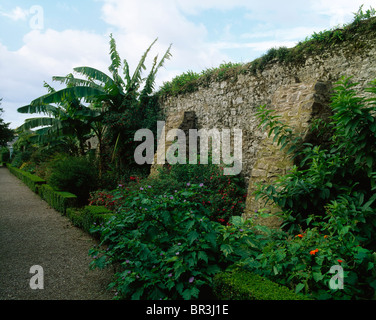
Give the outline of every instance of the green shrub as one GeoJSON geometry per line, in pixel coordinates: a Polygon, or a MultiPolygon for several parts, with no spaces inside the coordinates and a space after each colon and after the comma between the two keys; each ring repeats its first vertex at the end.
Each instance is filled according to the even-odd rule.
{"type": "Polygon", "coordinates": [[[51,174],[48,181],[50,185],[57,189],[70,192],[76,195],[80,203],[86,203],[89,196],[90,191],[95,190],[98,182],[97,179],[97,171],[93,162],[83,157],[65,157],[52,163],[51,174]]]}
{"type": "Polygon", "coordinates": [[[75,207],[70,207],[66,209],[66,215],[75,226],[79,228],[83,228],[83,219],[84,211],[82,207],[79,208],[75,207]]]}
{"type": "Polygon", "coordinates": [[[118,290],[117,298],[134,299],[194,299],[199,297],[200,291],[211,286],[212,276],[233,262],[232,255],[228,255],[229,247],[233,253],[241,244],[234,241],[233,246],[226,243],[223,247],[217,239],[222,239],[221,230],[226,227],[209,219],[210,212],[204,205],[196,200],[206,187],[201,184],[191,184],[171,193],[154,191],[151,185],[138,186],[138,190],[134,189],[128,191],[123,203],[118,209],[116,215],[106,223],[93,229],[101,235],[102,244],[108,244],[108,250],[102,251],[97,248],[90,250],[93,257],[92,267],[103,268],[112,264],[120,265],[120,270],[116,273],[114,282],[110,285],[118,290]]]}
{"type": "Polygon", "coordinates": [[[28,150],[23,152],[19,151],[15,151],[12,157],[11,165],[14,167],[20,168],[23,163],[29,161],[31,157],[32,153],[32,151],[28,150]]]}
{"type": "MultiPolygon", "coordinates": [[[[325,131],[333,132],[328,146],[305,144],[303,149],[295,148],[297,163],[290,173],[274,181],[272,185],[261,185],[256,196],[276,203],[281,209],[281,216],[284,220],[283,229],[289,232],[271,241],[269,245],[264,247],[263,254],[249,260],[247,264],[250,268],[278,283],[295,287],[297,291],[303,290],[320,299],[368,299],[373,296],[376,288],[373,253],[376,248],[376,242],[373,236],[376,230],[376,196],[374,192],[376,185],[376,117],[376,81],[372,81],[369,88],[365,89],[369,96],[358,96],[354,88],[358,84],[350,82],[350,78],[342,78],[335,87],[331,103],[332,115],[325,131]],[[328,286],[331,276],[329,270],[334,265],[339,265],[344,269],[345,285],[343,290],[331,291],[328,286]]],[[[275,134],[276,141],[294,144],[298,143],[293,131],[261,109],[262,123],[267,123],[271,134],[275,134]]]]}
{"type": "Polygon", "coordinates": [[[107,221],[113,216],[113,212],[109,210],[103,206],[86,206],[81,208],[67,208],[66,212],[67,216],[72,222],[76,226],[90,233],[90,230],[96,225],[101,225],[107,221]]]}
{"type": "Polygon", "coordinates": [[[219,300],[310,300],[306,297],[295,293],[286,287],[277,284],[265,278],[253,273],[240,270],[235,270],[230,272],[221,272],[214,277],[214,293],[219,300]]]}
{"type": "Polygon", "coordinates": [[[21,180],[34,192],[38,193],[39,187],[47,182],[43,179],[39,177],[28,172],[26,172],[11,165],[8,165],[8,168],[12,174],[13,174],[21,180]]]}
{"type": "Polygon", "coordinates": [[[146,179],[143,183],[152,185],[154,190],[162,190],[168,193],[172,193],[187,186],[187,184],[202,184],[205,186],[200,193],[196,195],[195,201],[203,205],[209,214],[211,220],[227,223],[231,216],[242,215],[245,206],[246,188],[244,179],[241,175],[233,176],[225,176],[223,173],[223,167],[215,164],[211,164],[211,160],[209,158],[209,164],[177,164],[161,169],[157,178],[146,179]]]}
{"type": "Polygon", "coordinates": [[[10,153],[8,148],[4,147],[0,149],[0,164],[2,163],[4,164],[9,162],[10,158],[10,153]]]}
{"type": "Polygon", "coordinates": [[[164,95],[168,95],[175,96],[179,94],[192,92],[197,90],[197,80],[200,76],[200,75],[192,71],[188,71],[174,78],[169,82],[164,82],[163,86],[160,89],[159,94],[164,95]]]}
{"type": "Polygon", "coordinates": [[[66,214],[67,207],[68,208],[77,206],[77,196],[69,192],[56,191],[53,187],[47,184],[43,184],[37,189],[42,199],[46,201],[50,206],[62,214],[66,214]]]}

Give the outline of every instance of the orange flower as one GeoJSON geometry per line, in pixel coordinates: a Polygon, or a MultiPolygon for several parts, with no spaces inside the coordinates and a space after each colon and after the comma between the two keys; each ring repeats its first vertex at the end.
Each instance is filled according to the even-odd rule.
{"type": "Polygon", "coordinates": [[[325,235],[324,238],[326,239],[328,236],[329,235],[325,235]]]}
{"type": "Polygon", "coordinates": [[[303,238],[303,235],[302,234],[298,234],[297,236],[296,234],[296,237],[303,238]]]}
{"type": "Polygon", "coordinates": [[[312,255],[315,255],[318,251],[318,249],[317,249],[310,251],[311,256],[312,255]]]}

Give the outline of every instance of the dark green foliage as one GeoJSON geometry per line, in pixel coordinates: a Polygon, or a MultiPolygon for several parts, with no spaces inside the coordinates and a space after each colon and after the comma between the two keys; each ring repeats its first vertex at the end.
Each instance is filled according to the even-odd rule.
{"type": "MultiPolygon", "coordinates": [[[[195,202],[202,204],[209,214],[210,219],[214,221],[218,221],[224,224],[228,222],[231,217],[235,215],[241,215],[244,209],[246,193],[246,186],[243,177],[239,175],[235,176],[227,176],[223,175],[223,167],[212,164],[210,159],[208,164],[178,164],[162,168],[160,170],[157,177],[149,177],[142,180],[142,185],[132,183],[128,185],[126,189],[135,189],[147,185],[151,186],[155,192],[169,193],[173,194],[176,190],[180,190],[185,188],[191,184],[203,185],[201,192],[195,195],[195,202]]],[[[128,196],[123,187],[110,194],[100,198],[107,198],[102,203],[107,203],[110,197],[111,203],[116,200],[117,206],[128,196]]]]}
{"type": "Polygon", "coordinates": [[[288,288],[275,283],[265,278],[253,273],[240,270],[235,270],[231,272],[225,272],[217,274],[214,278],[213,285],[214,283],[214,292],[218,299],[223,300],[308,300],[310,299],[300,294],[296,294],[288,288]]]}
{"type": "Polygon", "coordinates": [[[93,267],[103,267],[116,263],[121,266],[111,286],[118,290],[117,298],[136,299],[162,299],[166,298],[177,299],[191,299],[198,298],[201,287],[210,282],[213,275],[220,270],[220,248],[217,243],[217,223],[209,221],[206,211],[202,205],[191,201],[191,197],[200,192],[203,187],[193,185],[176,192],[162,195],[153,193],[152,188],[145,186],[127,195],[124,205],[118,213],[103,226],[94,230],[100,232],[103,242],[108,245],[108,250],[102,252],[95,248],[90,251],[94,259],[92,263],[93,267]]]}
{"type": "Polygon", "coordinates": [[[67,217],[71,220],[74,225],[81,228],[87,232],[88,232],[96,225],[100,225],[106,222],[113,216],[113,212],[109,210],[103,206],[87,206],[79,208],[67,208],[66,213],[67,217]]]}
{"type": "MultiPolygon", "coordinates": [[[[282,269],[268,275],[264,271],[261,273],[283,284],[286,280],[284,274],[290,274],[290,281],[300,278],[297,268],[302,270],[300,275],[305,277],[299,285],[299,289],[311,290],[320,299],[334,298],[370,298],[376,287],[373,274],[374,262],[372,254],[376,249],[376,243],[373,236],[376,231],[375,181],[376,161],[375,141],[376,137],[375,113],[376,109],[376,81],[372,81],[366,91],[369,95],[358,95],[354,89],[357,84],[351,82],[351,78],[344,78],[337,83],[332,97],[331,106],[333,113],[323,131],[332,133],[330,141],[325,146],[305,144],[303,149],[294,148],[295,156],[299,156],[299,160],[290,173],[277,179],[272,185],[261,185],[256,196],[276,203],[281,209],[281,215],[284,219],[284,228],[289,234],[301,236],[298,241],[291,239],[281,239],[274,243],[275,248],[263,257],[269,262],[275,260],[277,252],[286,261],[296,261],[289,266],[286,262],[278,264],[282,269]],[[330,266],[336,264],[337,259],[346,270],[348,279],[345,289],[332,293],[318,284],[324,280],[330,266]],[[306,269],[307,262],[300,266],[299,255],[317,248],[317,255],[313,252],[310,262],[310,269],[306,269]]],[[[294,134],[292,129],[284,130],[288,127],[264,110],[260,108],[260,117],[263,123],[268,123],[271,134],[277,134],[279,145],[283,145],[281,136],[294,145],[299,139],[294,134]]]]}
{"type": "Polygon", "coordinates": [[[84,203],[87,201],[90,192],[96,189],[98,181],[98,172],[94,163],[89,159],[82,157],[65,157],[52,163],[51,174],[48,181],[50,185],[57,189],[70,192],[76,195],[80,203],[84,203]]]}
{"type": "Polygon", "coordinates": [[[42,185],[46,183],[47,182],[43,179],[39,177],[28,172],[26,172],[10,165],[8,165],[8,168],[12,174],[13,174],[25,183],[33,192],[37,192],[38,194],[38,188],[42,185]]]}
{"type": "MultiPolygon", "coordinates": [[[[1,117],[0,120],[0,147],[6,146],[7,142],[11,141],[14,137],[14,133],[12,129],[9,128],[10,123],[5,123],[3,119],[1,117]]],[[[2,115],[3,111],[2,107],[1,109],[0,107],[0,116],[2,115]]],[[[2,98],[0,98],[0,106],[1,104],[2,98]]]]}
{"type": "Polygon", "coordinates": [[[42,199],[46,201],[50,206],[59,212],[63,215],[65,215],[68,208],[77,206],[77,196],[73,194],[68,192],[58,191],[51,186],[47,184],[42,184],[38,189],[38,193],[42,199]]]}
{"type": "Polygon", "coordinates": [[[0,148],[0,163],[3,163],[4,164],[9,162],[10,158],[10,152],[8,148],[2,147],[4,148],[0,148]]]}
{"type": "Polygon", "coordinates": [[[199,74],[192,71],[187,71],[189,72],[185,72],[182,74],[177,76],[170,81],[168,82],[164,82],[163,86],[160,88],[158,93],[162,96],[165,95],[175,96],[179,94],[193,92],[197,90],[196,79],[197,81],[200,76],[199,74]]]}

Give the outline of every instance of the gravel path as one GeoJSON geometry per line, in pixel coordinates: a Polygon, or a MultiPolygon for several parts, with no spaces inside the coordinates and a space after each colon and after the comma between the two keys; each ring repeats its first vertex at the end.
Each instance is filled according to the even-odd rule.
{"type": "Polygon", "coordinates": [[[90,257],[87,250],[98,243],[88,234],[72,225],[68,218],[63,216],[49,206],[4,167],[0,167],[0,300],[110,300],[114,294],[106,289],[114,270],[89,270],[90,257]],[[33,276],[41,275],[36,271],[30,274],[30,267],[37,265],[43,268],[43,289],[32,289],[30,283],[33,276]]]}

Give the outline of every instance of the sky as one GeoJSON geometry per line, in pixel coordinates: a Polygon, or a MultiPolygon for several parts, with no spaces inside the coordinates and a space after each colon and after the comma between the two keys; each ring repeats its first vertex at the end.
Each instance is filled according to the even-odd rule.
{"type": "Polygon", "coordinates": [[[150,70],[152,58],[163,55],[171,44],[171,58],[157,74],[156,89],[165,82],[171,80],[176,76],[188,71],[200,72],[227,62],[247,63],[263,55],[269,48],[292,47],[312,34],[350,23],[361,5],[366,10],[371,7],[376,8],[376,0],[241,0],[63,0],[59,1],[43,0],[0,0],[0,89],[1,107],[5,111],[0,117],[14,129],[21,125],[25,119],[36,115],[24,115],[17,112],[17,108],[27,105],[34,99],[48,92],[43,86],[45,82],[57,89],[61,88],[60,84],[52,81],[52,76],[64,76],[73,72],[73,68],[81,66],[90,66],[107,73],[110,64],[109,41],[111,32],[116,41],[119,54],[122,60],[126,59],[132,72],[149,45],[158,38],[149,55],[146,73],[150,70]]]}

